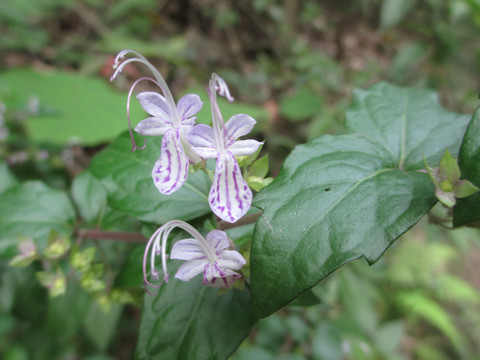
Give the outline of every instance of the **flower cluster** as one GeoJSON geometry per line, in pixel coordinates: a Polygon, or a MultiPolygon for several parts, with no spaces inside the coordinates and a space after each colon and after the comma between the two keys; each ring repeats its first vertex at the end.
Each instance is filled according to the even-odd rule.
{"type": "Polygon", "coordinates": [[[190,163],[196,163],[203,159],[216,158],[215,174],[208,198],[211,209],[222,220],[232,223],[240,219],[249,210],[252,200],[252,193],[242,174],[235,156],[252,155],[262,144],[255,140],[236,140],[251,131],[256,121],[248,115],[240,114],[234,115],[225,124],[217,102],[217,94],[226,97],[228,101],[233,101],[226,83],[218,75],[213,74],[209,84],[208,91],[212,114],[212,127],[203,124],[195,125],[196,115],[204,105],[197,94],[184,95],[176,104],[166,82],[158,71],[140,54],[131,50],[124,50],[117,55],[114,66],[116,70],[110,80],[114,80],[127,64],[137,62],[144,64],[151,70],[154,78],[140,78],[131,87],[127,103],[127,114],[133,147],[132,151],[145,148],[136,145],[131,131],[129,109],[131,95],[136,85],[143,80],[151,81],[161,89],[163,95],[153,92],[141,92],[136,96],[144,110],[151,116],[139,123],[134,130],[142,135],[162,135],[161,153],[152,170],[153,182],[161,194],[170,194],[178,190],[186,180],[190,163]],[[134,56],[124,60],[129,53],[134,56]]]}
{"type": "Polygon", "coordinates": [[[237,278],[242,276],[234,270],[240,270],[246,262],[242,255],[235,250],[229,250],[232,245],[225,232],[218,230],[210,231],[205,238],[192,226],[182,221],[174,220],[165,224],[156,230],[148,242],[143,259],[143,273],[145,286],[157,288],[161,285],[152,284],[148,279],[147,263],[150,256],[150,273],[154,280],[159,280],[159,274],[156,268],[156,257],[160,255],[163,272],[163,279],[167,284],[169,280],[166,263],[167,256],[166,251],[168,238],[174,228],[181,228],[193,237],[175,242],[170,253],[170,259],[186,260],[177,270],[175,277],[183,281],[189,281],[197,275],[203,274],[203,285],[220,288],[229,288],[237,278]]]}
{"type": "MultiPolygon", "coordinates": [[[[130,121],[130,102],[133,90],[140,81],[150,81],[161,89],[161,94],[156,92],[140,92],[137,96],[140,105],[150,116],[138,123],[134,130],[143,136],[162,136],[161,153],[152,170],[152,176],[154,184],[160,193],[169,195],[178,190],[186,181],[190,165],[209,159],[216,159],[216,164],[208,199],[209,204],[214,214],[226,222],[234,223],[246,214],[252,203],[252,193],[247,183],[243,178],[241,170],[235,156],[246,156],[254,154],[262,143],[255,140],[237,140],[249,133],[257,122],[250,116],[243,114],[234,115],[225,124],[217,102],[217,93],[230,101],[234,101],[224,80],[214,73],[207,89],[211,107],[212,119],[212,126],[201,124],[195,125],[196,115],[204,105],[197,94],[187,94],[176,103],[163,77],[147,59],[137,52],[130,50],[124,50],[117,55],[114,66],[115,71],[111,78],[111,82],[119,75],[127,64],[134,62],[146,65],[153,74],[153,78],[143,77],[135,81],[129,91],[127,102],[127,116],[132,144],[132,151],[145,148],[146,142],[140,148],[135,142],[130,121]]],[[[160,255],[164,282],[169,280],[166,263],[167,257],[185,261],[177,270],[175,277],[183,281],[189,281],[197,275],[203,274],[203,285],[221,288],[229,288],[237,278],[242,276],[238,271],[247,263],[242,255],[234,249],[225,232],[218,230],[210,231],[205,238],[192,226],[180,220],[173,220],[158,228],[149,240],[144,253],[143,268],[145,287],[160,287],[148,279],[159,280],[159,274],[156,268],[156,258],[160,255]],[[169,236],[174,228],[181,228],[193,237],[175,242],[168,257],[166,248],[169,236]],[[147,271],[148,258],[150,262],[150,272],[147,271]]]]}

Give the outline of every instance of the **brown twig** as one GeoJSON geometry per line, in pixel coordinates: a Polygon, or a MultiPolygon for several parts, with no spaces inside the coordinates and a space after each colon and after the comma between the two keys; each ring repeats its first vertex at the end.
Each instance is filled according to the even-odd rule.
{"type": "Polygon", "coordinates": [[[145,243],[148,239],[143,234],[136,232],[105,231],[98,229],[80,229],[76,231],[76,236],[82,238],[87,238],[118,241],[133,243],[145,243]]]}

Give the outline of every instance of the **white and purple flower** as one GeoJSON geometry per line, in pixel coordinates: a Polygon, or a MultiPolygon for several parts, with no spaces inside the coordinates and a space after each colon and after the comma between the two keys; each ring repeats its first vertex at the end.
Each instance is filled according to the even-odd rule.
{"type": "Polygon", "coordinates": [[[154,280],[160,279],[155,264],[155,256],[161,256],[164,280],[167,284],[169,280],[166,263],[167,256],[166,251],[168,237],[173,229],[179,228],[189,233],[193,238],[177,241],[173,246],[169,258],[186,261],[177,270],[175,277],[183,281],[189,281],[199,274],[203,274],[202,285],[220,288],[230,288],[234,281],[243,275],[237,273],[247,262],[237,250],[228,250],[233,246],[225,232],[218,230],[210,231],[205,238],[192,226],[182,221],[174,220],[163,225],[153,234],[148,243],[144,254],[143,265],[144,282],[146,286],[157,288],[161,286],[153,284],[148,280],[147,265],[147,260],[150,255],[150,273],[154,280]]]}
{"type": "Polygon", "coordinates": [[[235,156],[252,155],[262,143],[255,140],[237,140],[238,138],[247,134],[251,131],[256,122],[252,117],[244,114],[237,114],[233,116],[225,123],[217,103],[216,93],[226,97],[229,101],[233,101],[226,84],[218,75],[213,74],[209,84],[208,93],[211,103],[213,128],[203,124],[196,125],[188,134],[187,138],[194,151],[203,158],[217,158],[214,180],[208,198],[211,209],[222,220],[232,223],[240,219],[249,210],[252,200],[252,193],[247,183],[243,178],[240,168],[235,156]]]}
{"type": "Polygon", "coordinates": [[[204,104],[198,95],[194,94],[185,95],[176,104],[170,91],[165,81],[161,75],[150,62],[140,54],[132,50],[124,50],[116,56],[114,67],[115,71],[111,78],[111,82],[120,74],[126,65],[133,62],[138,62],[147,66],[153,73],[155,80],[150,78],[139,78],[132,86],[128,95],[127,108],[127,114],[133,147],[132,151],[142,149],[136,145],[131,131],[129,109],[130,99],[134,88],[140,81],[147,80],[153,82],[162,90],[163,96],[154,92],[140,92],[137,97],[143,109],[151,116],[143,120],[135,127],[135,131],[142,135],[155,135],[162,136],[161,153],[152,170],[152,177],[155,185],[161,194],[170,194],[178,190],[186,180],[190,161],[196,162],[200,160],[196,154],[190,150],[190,146],[185,139],[187,132],[192,129],[196,119],[194,115],[198,113],[204,104]],[[128,54],[133,54],[134,57],[121,61],[128,54]]]}

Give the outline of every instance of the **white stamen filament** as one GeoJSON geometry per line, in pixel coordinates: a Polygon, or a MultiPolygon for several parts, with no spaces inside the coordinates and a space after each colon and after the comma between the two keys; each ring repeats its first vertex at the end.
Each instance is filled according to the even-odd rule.
{"type": "Polygon", "coordinates": [[[164,281],[168,283],[169,277],[166,263],[167,257],[166,251],[168,239],[171,233],[175,228],[179,228],[189,233],[195,239],[198,241],[209,262],[214,263],[218,261],[216,253],[201,234],[189,224],[179,220],[173,220],[168,222],[156,230],[148,241],[145,251],[143,261],[143,271],[145,284],[154,287],[159,287],[159,285],[152,285],[147,279],[146,263],[149,252],[150,254],[150,273],[156,280],[158,277],[158,272],[155,268],[155,257],[158,256],[158,252],[160,249],[161,255],[162,268],[164,276],[164,281]]]}
{"type": "Polygon", "coordinates": [[[229,102],[232,102],[234,99],[231,95],[227,86],[224,80],[216,74],[214,72],[211,79],[209,83],[209,87],[208,91],[211,104],[212,119],[212,123],[214,131],[216,146],[218,153],[225,153],[225,139],[227,136],[225,129],[224,121],[217,102],[217,91],[222,96],[226,97],[229,102]]]}
{"type": "Polygon", "coordinates": [[[181,125],[181,121],[173,96],[170,91],[168,86],[159,71],[143,56],[139,53],[133,50],[127,49],[118,53],[115,59],[115,62],[113,67],[115,70],[114,74],[111,76],[110,81],[114,81],[120,73],[121,74],[125,66],[133,62],[138,62],[143,64],[148,67],[157,81],[158,85],[161,89],[169,107],[170,113],[173,119],[174,126],[177,127],[181,125]],[[130,58],[126,60],[122,59],[128,54],[133,54],[135,57],[130,58]]]}

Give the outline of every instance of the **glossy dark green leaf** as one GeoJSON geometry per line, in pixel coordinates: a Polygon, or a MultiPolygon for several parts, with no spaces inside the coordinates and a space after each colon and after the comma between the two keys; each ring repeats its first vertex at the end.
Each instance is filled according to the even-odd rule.
{"type": "Polygon", "coordinates": [[[441,107],[438,100],[438,96],[435,92],[419,88],[404,88],[385,83],[377,83],[367,90],[355,89],[352,105],[346,115],[346,126],[351,132],[363,134],[383,146],[383,158],[388,159],[392,167],[408,170],[415,170],[424,168],[422,154],[430,166],[437,166],[447,147],[452,155],[456,156],[466,128],[470,119],[470,116],[450,112],[441,107]]]}
{"type": "Polygon", "coordinates": [[[253,315],[250,293],[246,287],[244,291],[233,290],[223,295],[218,295],[218,289],[202,286],[200,277],[195,278],[189,282],[183,282],[173,278],[178,264],[172,264],[171,279],[169,283],[162,286],[157,295],[145,295],[142,317],[140,327],[139,340],[136,351],[136,358],[153,360],[158,359],[194,359],[198,360],[209,359],[226,359],[238,346],[249,333],[255,322],[253,315]]]}
{"type": "Polygon", "coordinates": [[[46,245],[46,240],[52,229],[61,234],[70,234],[73,229],[73,223],[75,216],[75,212],[69,199],[64,192],[50,188],[40,182],[37,181],[33,182],[27,182],[11,188],[0,195],[0,254],[4,256],[10,256],[16,253],[16,248],[19,237],[29,237],[39,241],[41,245],[46,245]]]}
{"type": "MultiPolygon", "coordinates": [[[[467,129],[461,146],[459,155],[458,162],[461,173],[461,178],[469,180],[476,186],[480,186],[480,108],[478,108],[473,117],[467,129]]],[[[477,193],[464,199],[458,199],[453,214],[453,226],[460,226],[475,222],[480,220],[480,193],[477,193]]]]}
{"type": "Polygon", "coordinates": [[[341,136],[325,136],[315,139],[304,145],[297,146],[284,163],[283,169],[273,183],[257,194],[254,204],[264,211],[256,226],[251,254],[252,295],[256,317],[267,316],[305,292],[346,262],[363,256],[371,263],[375,262],[391,244],[396,239],[416,223],[435,203],[434,187],[427,175],[418,171],[423,167],[422,153],[433,163],[438,162],[447,146],[453,151],[458,149],[462,133],[466,125],[465,117],[442,110],[431,92],[417,89],[404,89],[386,84],[377,84],[367,91],[357,91],[346,121],[348,128],[361,133],[341,136]]]}
{"type": "MultiPolygon", "coordinates": [[[[180,190],[170,195],[160,194],[154,185],[151,176],[152,169],[160,154],[161,137],[149,137],[147,147],[143,150],[131,151],[131,144],[128,131],[120,136],[109,146],[95,157],[92,161],[90,169],[93,175],[99,179],[107,189],[109,193],[108,202],[111,207],[115,209],[144,221],[156,223],[164,223],[172,219],[189,220],[210,212],[207,198],[211,182],[207,175],[201,171],[189,175],[187,180],[180,190]]],[[[136,141],[140,146],[143,142],[143,137],[136,136],[136,141]]]]}

